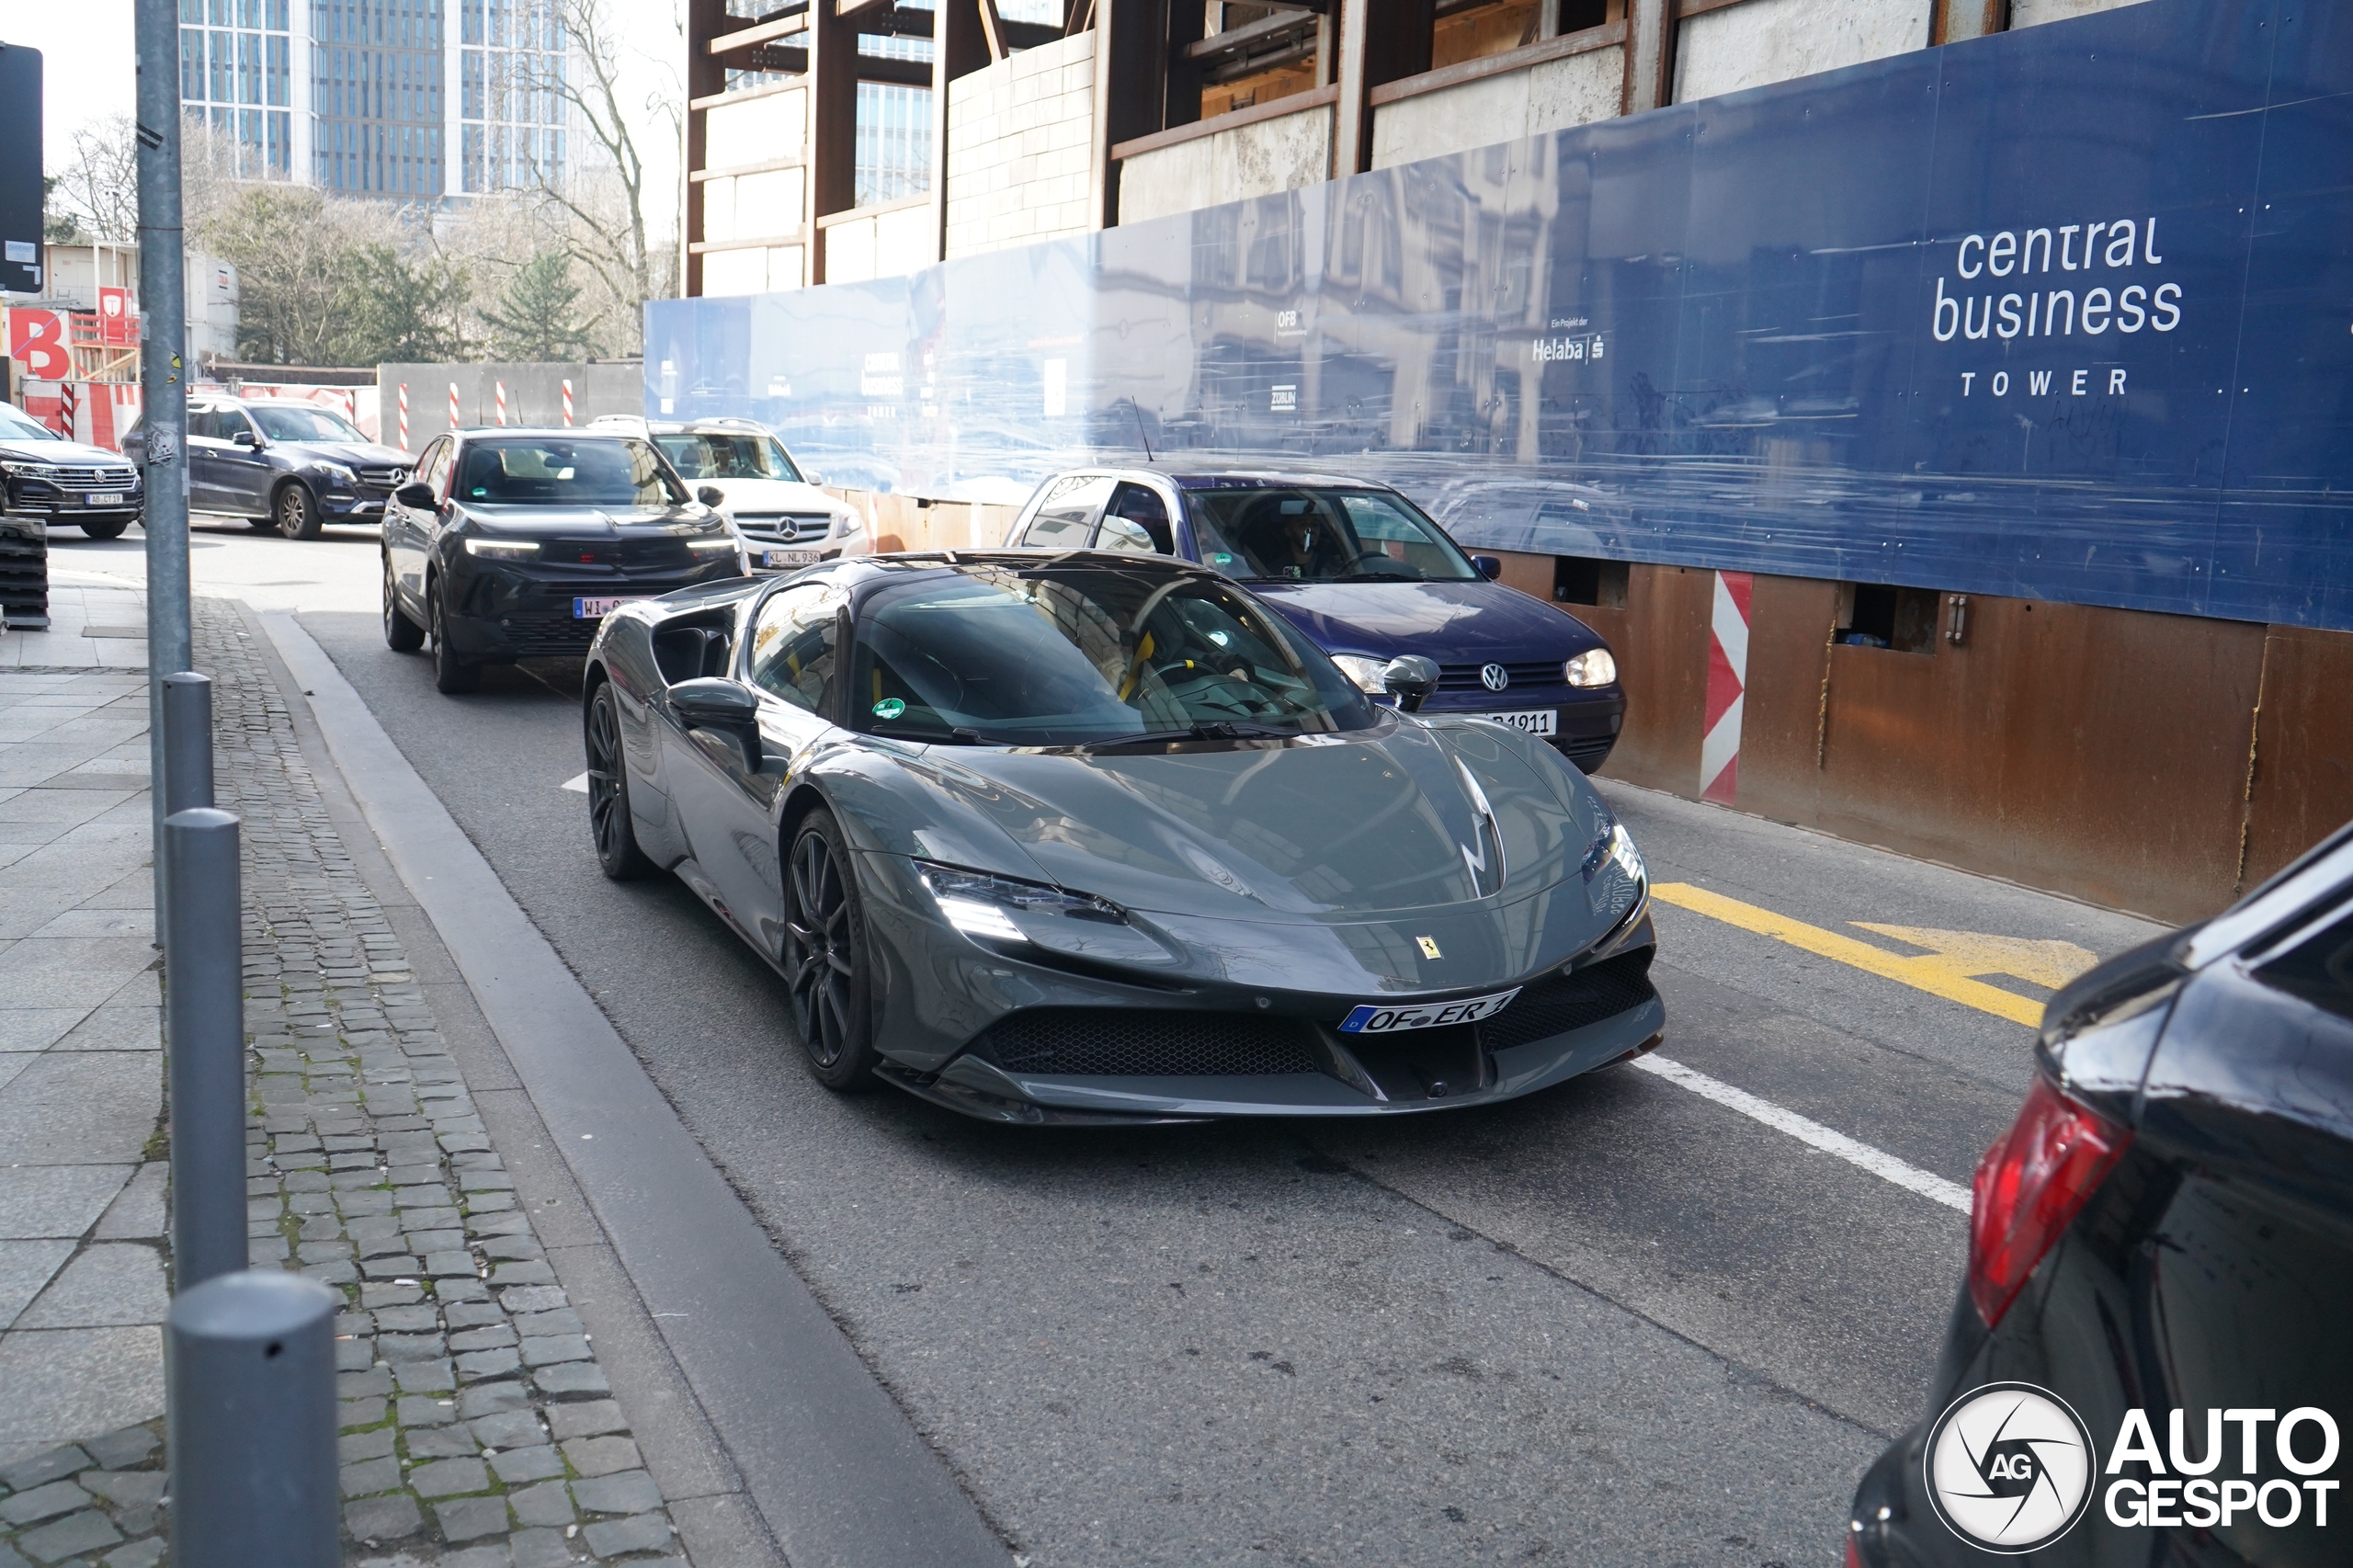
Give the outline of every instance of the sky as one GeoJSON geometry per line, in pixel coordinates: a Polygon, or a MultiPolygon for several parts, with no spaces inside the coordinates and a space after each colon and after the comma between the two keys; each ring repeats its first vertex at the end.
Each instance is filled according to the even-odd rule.
{"type": "MultiPolygon", "coordinates": [[[[132,0],[0,0],[0,40],[43,51],[45,172],[57,173],[70,153],[72,132],[86,121],[132,111],[135,95],[135,51],[132,0]]],[[[647,165],[649,217],[667,206],[656,194],[673,187],[680,151],[667,122],[641,108],[648,94],[677,90],[683,69],[663,70],[665,62],[683,66],[683,43],[675,20],[678,0],[608,0],[622,29],[625,53],[624,108],[631,113],[640,155],[647,165]]]]}

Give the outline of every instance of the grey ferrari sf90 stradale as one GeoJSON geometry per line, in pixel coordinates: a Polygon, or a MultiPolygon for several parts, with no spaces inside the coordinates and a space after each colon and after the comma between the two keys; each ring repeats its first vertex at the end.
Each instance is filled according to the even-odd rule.
{"type": "MultiPolygon", "coordinates": [[[[1491,1102],[1542,1088],[1655,1045],[1665,1017],[1647,973],[1655,948],[1640,853],[1589,783],[1543,743],[1486,720],[1420,717],[1377,703],[1288,622],[1227,578],[1183,562],[1126,554],[959,551],[835,562],[785,579],[713,584],[622,607],[606,619],[587,660],[584,712],[595,847],[608,876],[673,869],[782,975],[800,1042],[820,1081],[844,1090],[882,1080],[972,1116],[1019,1123],[1165,1121],[1234,1115],[1383,1115],[1491,1102]]],[[[1427,660],[1403,658],[1389,672],[1401,709],[1415,708],[1438,676],[1427,660]]]]}

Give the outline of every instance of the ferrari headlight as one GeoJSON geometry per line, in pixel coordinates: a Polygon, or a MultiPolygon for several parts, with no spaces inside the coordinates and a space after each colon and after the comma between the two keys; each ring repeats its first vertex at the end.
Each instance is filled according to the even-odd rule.
{"type": "Polygon", "coordinates": [[[1617,668],[1612,653],[1605,648],[1596,648],[1568,660],[1563,666],[1564,677],[1569,685],[1575,687],[1596,687],[1609,685],[1617,679],[1617,668]]]}
{"type": "Polygon", "coordinates": [[[465,541],[466,549],[471,555],[498,559],[522,559],[537,553],[540,546],[535,541],[501,540],[470,536],[465,541]]]}
{"type": "Polygon", "coordinates": [[[1612,821],[1596,836],[1580,867],[1587,881],[1606,865],[1614,864],[1629,881],[1639,883],[1646,878],[1646,867],[1638,848],[1621,824],[1612,821]]]}
{"type": "Polygon", "coordinates": [[[1362,691],[1371,694],[1383,694],[1386,690],[1384,676],[1389,661],[1356,655],[1339,654],[1333,656],[1333,661],[1362,691]]]}
{"type": "Polygon", "coordinates": [[[1084,893],[1070,893],[1050,886],[918,861],[919,874],[943,915],[956,929],[969,936],[1011,941],[1029,939],[1014,915],[1046,915],[1124,925],[1127,916],[1115,905],[1084,893]]]}

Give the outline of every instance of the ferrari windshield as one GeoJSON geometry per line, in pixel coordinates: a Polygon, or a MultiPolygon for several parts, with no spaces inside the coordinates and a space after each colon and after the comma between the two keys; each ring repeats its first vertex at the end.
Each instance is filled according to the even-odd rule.
{"type": "Polygon", "coordinates": [[[1480,575],[1466,555],[1436,526],[1394,494],[1370,490],[1318,486],[1188,490],[1186,495],[1202,562],[1238,578],[1275,581],[1408,580],[1472,581],[1480,575]]]}
{"type": "Polygon", "coordinates": [[[656,435],[654,441],[688,481],[736,479],[801,482],[803,478],[786,451],[772,437],[745,433],[682,433],[656,435]]]}
{"type": "Polygon", "coordinates": [[[1322,653],[1245,593],[1211,575],[1123,571],[1086,564],[1029,567],[973,563],[882,592],[862,619],[852,707],[858,727],[904,738],[1032,745],[1103,744],[1146,737],[1240,738],[1357,730],[1375,723],[1377,711],[1322,653]]]}

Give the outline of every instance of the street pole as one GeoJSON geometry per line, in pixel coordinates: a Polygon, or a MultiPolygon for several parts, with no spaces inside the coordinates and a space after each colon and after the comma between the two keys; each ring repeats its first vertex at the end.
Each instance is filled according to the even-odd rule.
{"type": "Polygon", "coordinates": [[[151,710],[151,842],[154,848],[155,908],[164,908],[164,823],[167,792],[162,678],[191,666],[186,428],[185,313],[177,0],[135,0],[137,161],[140,255],[144,515],[151,710]]]}

